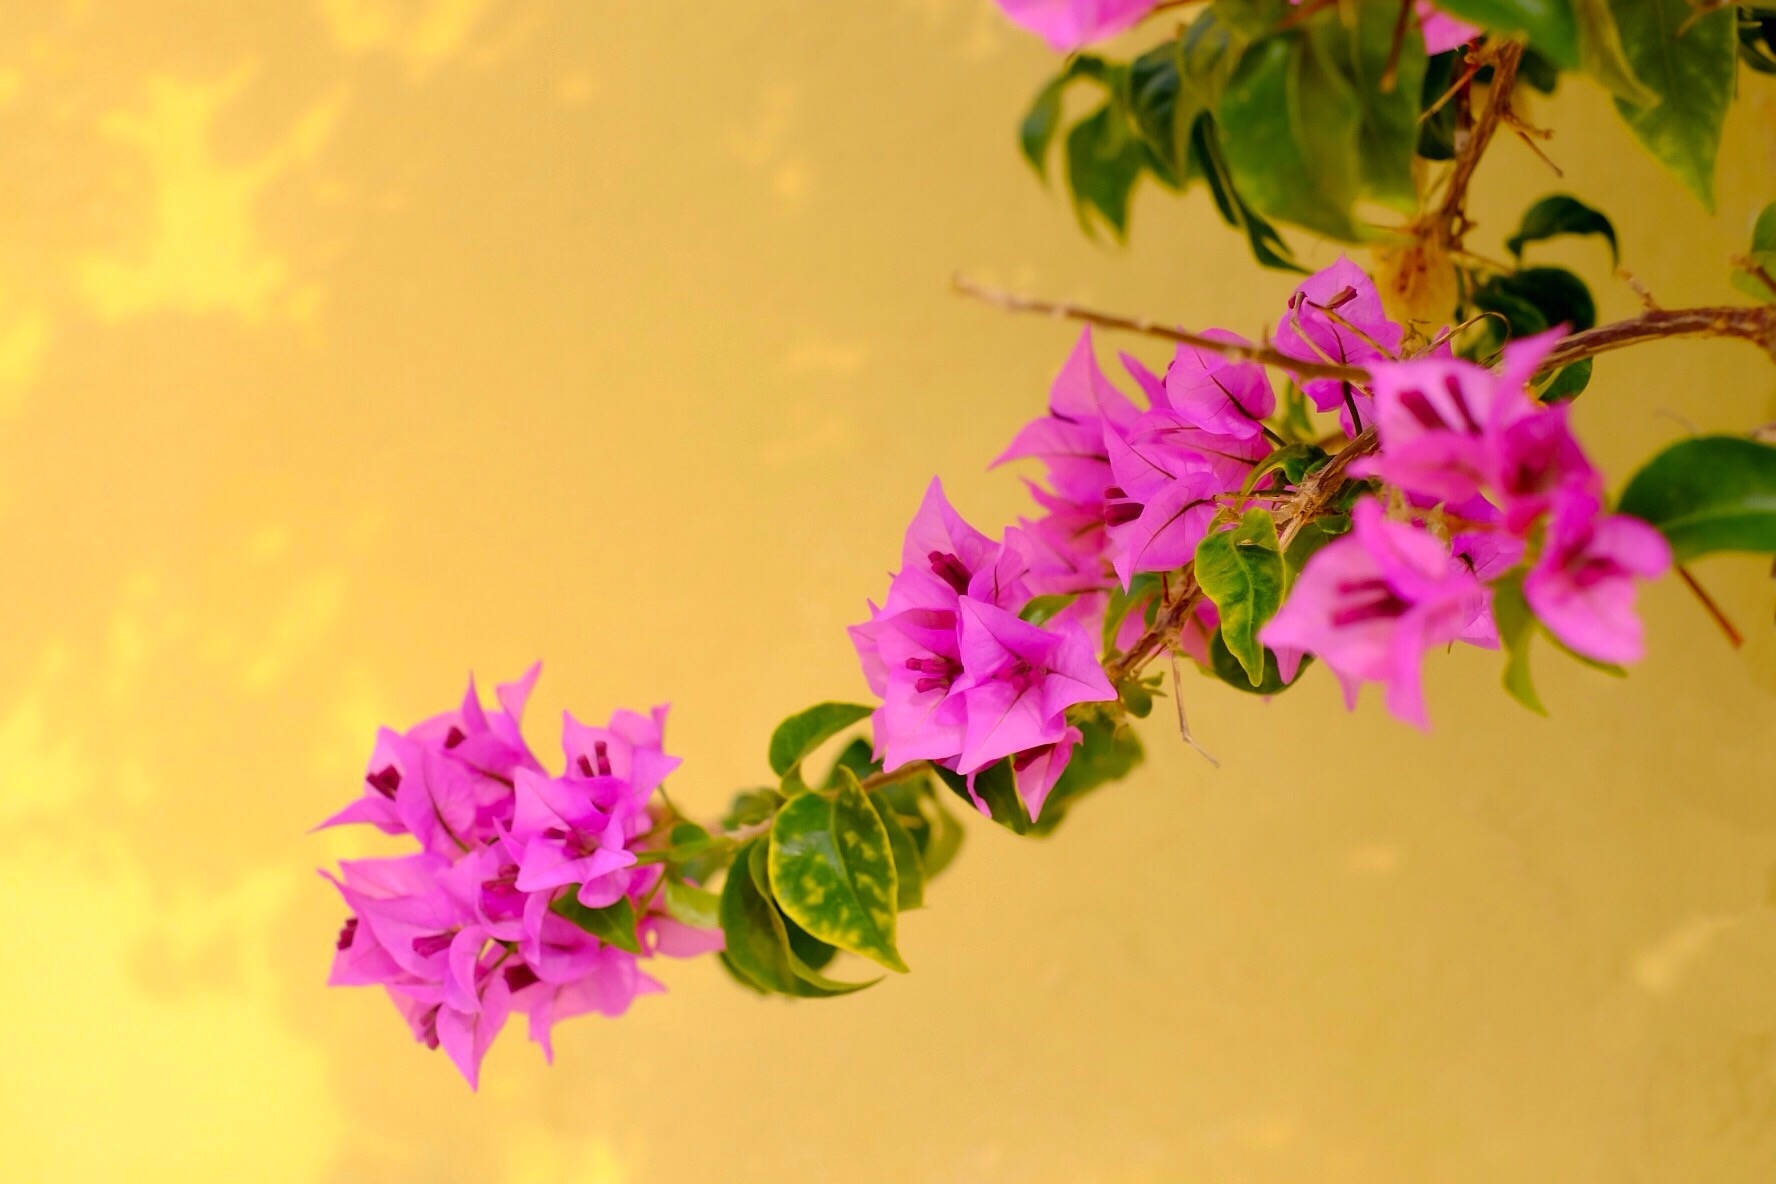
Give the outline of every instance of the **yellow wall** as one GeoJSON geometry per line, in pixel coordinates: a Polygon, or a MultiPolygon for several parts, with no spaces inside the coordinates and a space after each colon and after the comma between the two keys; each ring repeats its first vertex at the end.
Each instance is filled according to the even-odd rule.
{"type": "MultiPolygon", "coordinates": [[[[1624,683],[1539,655],[1551,722],[1527,716],[1497,690],[1497,659],[1471,651],[1431,662],[1429,738],[1364,707],[1346,716],[1326,676],[1269,706],[1191,676],[1188,706],[1218,773],[1151,721],[1149,765],[1041,844],[973,825],[966,855],[902,929],[911,976],[845,1001],[789,1005],[742,996],[708,964],[667,966],[670,995],[562,1028],[552,1070],[514,1027],[491,1056],[479,1097],[409,1036],[378,993],[322,988],[340,907],[312,866],[379,847],[373,836],[303,831],[354,793],[373,729],[447,706],[470,666],[491,681],[543,656],[535,738],[565,704],[590,715],[672,698],[678,797],[706,809],[761,775],[768,726],[808,700],[863,691],[842,629],[880,589],[924,482],[941,472],[965,513],[990,529],[1021,508],[1019,483],[982,465],[1039,406],[1071,330],[962,303],[945,292],[952,269],[1022,289],[1254,332],[1277,314],[1288,280],[1256,271],[1200,194],[1139,200],[1132,251],[1089,246],[1013,153],[1013,122],[1054,59],[978,0],[678,5],[648,0],[343,0],[12,5],[0,37],[0,539],[9,558],[0,603],[0,901],[11,925],[0,995],[0,1175],[15,1181],[1490,1181],[1767,1180],[1776,1157],[1775,660],[1767,566],[1719,559],[1699,571],[1752,638],[1734,654],[1674,582],[1647,594],[1651,657],[1624,683]]],[[[1625,263],[1668,305],[1731,299],[1724,268],[1776,181],[1776,87],[1754,75],[1729,131],[1719,216],[1709,217],[1632,145],[1589,85],[1537,106],[1570,186],[1618,219],[1625,263]]],[[[1776,416],[1776,372],[1741,344],[1695,342],[1602,360],[1578,421],[1612,473],[1689,428],[1736,431],[1776,416]]],[[[1494,253],[1526,200],[1563,184],[1508,140],[1481,174],[1478,245],[1494,253]]],[[[1635,308],[1594,242],[1544,250],[1594,279],[1606,317],[1635,308]]]]}

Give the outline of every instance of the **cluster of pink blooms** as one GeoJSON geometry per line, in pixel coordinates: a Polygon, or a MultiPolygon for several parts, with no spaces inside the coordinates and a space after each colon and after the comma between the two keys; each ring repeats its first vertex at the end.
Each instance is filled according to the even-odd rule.
{"type": "MultiPolygon", "coordinates": [[[[1045,38],[1056,51],[1070,52],[1132,28],[1160,5],[1163,0],[996,0],[1011,20],[1045,38]]],[[[1436,54],[1456,47],[1478,36],[1481,30],[1435,10],[1430,0],[1418,0],[1415,6],[1428,53],[1436,54]]]]}
{"type": "Polygon", "coordinates": [[[884,700],[872,717],[877,754],[889,771],[916,760],[929,760],[968,777],[971,793],[975,773],[1010,756],[1017,792],[1034,820],[1083,734],[1065,720],[1066,709],[1079,703],[1108,701],[1117,697],[1098,661],[1096,645],[1078,615],[1063,616],[1040,627],[1017,615],[1033,599],[1033,540],[1014,527],[996,542],[967,524],[946,500],[940,483],[934,480],[906,534],[901,562],[882,608],[871,604],[871,619],[849,630],[872,690],[884,700]]]}
{"type": "MultiPolygon", "coordinates": [[[[1009,755],[1019,795],[1035,818],[1079,740],[1063,714],[1069,706],[1114,698],[1097,656],[1106,610],[1117,586],[1135,598],[1111,645],[1124,650],[1146,626],[1144,607],[1158,593],[1135,577],[1183,569],[1249,486],[1269,489],[1281,474],[1250,478],[1280,439],[1266,424],[1277,398],[1263,365],[1181,345],[1162,379],[1127,354],[1120,360],[1147,404],[1131,401],[1099,368],[1088,329],[1052,386],[1048,413],[1025,427],[996,463],[1030,457],[1044,462],[1046,482],[1029,484],[1042,513],[990,539],[961,520],[934,481],[909,531],[886,602],[851,632],[871,687],[883,701],[875,716],[876,751],[888,770],[922,758],[971,777],[1009,755]],[[1038,626],[1019,617],[1040,596],[1066,605],[1038,626]]],[[[1355,505],[1350,529],[1311,557],[1261,638],[1276,654],[1282,681],[1292,681],[1306,653],[1332,668],[1352,701],[1361,682],[1381,682],[1393,714],[1424,727],[1421,662],[1429,649],[1457,641],[1497,647],[1490,582],[1524,567],[1522,594],[1539,620],[1572,651],[1603,662],[1632,662],[1642,653],[1634,581],[1660,574],[1671,560],[1662,535],[1638,520],[1605,512],[1602,479],[1571,434],[1566,406],[1538,403],[1527,386],[1559,332],[1510,343],[1496,372],[1453,356],[1446,342],[1423,356],[1399,361],[1405,331],[1387,318],[1372,279],[1342,257],[1297,287],[1271,344],[1289,358],[1365,368],[1368,384],[1309,376],[1301,391],[1320,411],[1337,413],[1347,436],[1376,425],[1380,451],[1350,465],[1352,476],[1381,478],[1396,509],[1371,496],[1355,505]]],[[[1174,643],[1204,666],[1219,615],[1205,600],[1174,643]]],[[[1243,345],[1231,332],[1210,330],[1210,339],[1243,345]]]]}
{"type": "Polygon", "coordinates": [[[656,908],[663,867],[637,864],[638,843],[654,828],[648,799],[679,762],[661,751],[665,706],[645,716],[619,711],[606,728],[564,717],[565,774],[551,777],[532,753],[520,732],[521,713],[540,669],[534,666],[520,681],[497,687],[498,710],[485,710],[472,682],[460,707],[400,733],[384,728],[377,738],[360,798],[321,825],[359,823],[414,840],[420,850],[402,856],[343,861],[334,884],[352,912],[339,934],[330,985],[382,985],[421,1043],[444,1048],[473,1088],[486,1050],[514,1010],[528,1015],[530,1035],[552,1059],[551,1026],[583,1012],[621,1015],[636,996],[664,989],[640,968],[638,955],[601,941],[551,908],[570,894],[589,910],[631,901],[642,951],[685,957],[721,947],[720,932],[687,927],[656,908]]]}
{"type": "Polygon", "coordinates": [[[1529,561],[1521,586],[1526,602],[1545,627],[1573,651],[1601,662],[1626,664],[1643,656],[1641,626],[1634,608],[1636,580],[1661,575],[1672,562],[1669,546],[1657,530],[1635,518],[1604,512],[1604,483],[1571,432],[1566,404],[1541,404],[1527,393],[1527,383],[1560,334],[1552,331],[1507,345],[1497,372],[1441,353],[1400,361],[1368,361],[1380,453],[1352,464],[1354,474],[1375,476],[1402,495],[1403,513],[1391,521],[1375,498],[1356,505],[1351,533],[1329,544],[1309,561],[1280,612],[1260,633],[1266,644],[1315,652],[1334,670],[1352,701],[1362,681],[1385,683],[1389,710],[1420,727],[1427,723],[1419,672],[1426,651],[1454,641],[1497,646],[1488,582],[1529,561]]]}

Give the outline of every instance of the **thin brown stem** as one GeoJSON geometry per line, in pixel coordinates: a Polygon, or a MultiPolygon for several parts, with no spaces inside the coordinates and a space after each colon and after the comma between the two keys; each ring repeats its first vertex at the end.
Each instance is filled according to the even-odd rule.
{"type": "Polygon", "coordinates": [[[1359,367],[1306,361],[1288,356],[1271,347],[1227,342],[1155,322],[1146,318],[1129,317],[1072,304],[1028,297],[989,287],[957,275],[951,282],[955,291],[1007,311],[1038,314],[1161,338],[1240,360],[1252,361],[1288,370],[1302,377],[1320,377],[1366,382],[1368,373],[1359,367]]]}
{"type": "Polygon", "coordinates": [[[1437,214],[1444,243],[1451,249],[1458,249],[1469,224],[1465,212],[1467,193],[1480,161],[1510,106],[1510,99],[1523,49],[1519,43],[1507,42],[1497,47],[1491,56],[1493,72],[1489,97],[1470,134],[1459,151],[1437,214]]]}
{"type": "Polygon", "coordinates": [[[1731,647],[1740,648],[1743,644],[1743,637],[1719,605],[1685,566],[1680,563],[1674,567],[1681,580],[1698,600],[1722,631],[1731,647]]]}
{"type": "Polygon", "coordinates": [[[1543,372],[1598,354],[1663,338],[1690,336],[1727,337],[1750,341],[1776,360],[1776,305],[1757,306],[1719,306],[1682,309],[1652,309],[1637,317],[1573,334],[1562,340],[1545,358],[1539,370],[1543,372]]]}
{"type": "Polygon", "coordinates": [[[878,772],[860,780],[860,787],[867,792],[904,780],[927,773],[932,769],[928,761],[916,761],[901,766],[891,771],[878,772]]]}

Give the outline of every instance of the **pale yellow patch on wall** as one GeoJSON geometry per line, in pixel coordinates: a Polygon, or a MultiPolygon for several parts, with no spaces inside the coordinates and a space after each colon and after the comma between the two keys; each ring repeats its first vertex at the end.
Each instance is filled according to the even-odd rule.
{"type": "Polygon", "coordinates": [[[41,310],[32,309],[23,312],[0,328],[0,419],[15,413],[22,407],[24,396],[39,377],[44,353],[50,334],[50,321],[41,310]]]}
{"type": "Polygon", "coordinates": [[[108,868],[87,853],[30,847],[9,857],[7,878],[0,878],[0,904],[31,939],[31,971],[10,976],[8,1010],[30,1020],[13,1025],[8,1038],[9,1071],[0,1077],[0,1113],[7,1115],[7,1178],[19,1180],[130,1180],[173,1155],[181,1178],[294,1184],[324,1179],[339,1137],[340,1117],[329,1088],[323,1050],[285,1029],[272,1004],[271,970],[262,959],[267,925],[287,895],[294,869],[269,869],[237,892],[200,905],[177,905],[163,917],[142,874],[131,867],[108,868]],[[197,987],[165,997],[149,993],[128,970],[138,952],[172,933],[182,942],[217,938],[228,948],[262,951],[235,967],[256,989],[197,987]],[[301,1137],[290,1137],[290,1115],[302,1115],[301,1137]]]}
{"type": "Polygon", "coordinates": [[[492,0],[318,0],[317,9],[337,45],[347,53],[392,52],[407,63],[411,77],[420,78],[459,54],[493,5],[492,0]]]}
{"type": "Polygon", "coordinates": [[[347,100],[343,89],[335,89],[305,110],[280,140],[242,165],[221,160],[213,144],[213,126],[251,81],[255,68],[246,64],[218,81],[204,82],[161,74],[149,78],[141,104],[107,112],[98,123],[103,136],[140,154],[152,196],[149,238],[145,245],[89,252],[78,261],[78,287],[93,311],[109,321],[153,311],[232,312],[254,321],[263,317],[289,281],[289,264],[262,241],[254,219],[254,204],[272,183],[315,157],[328,140],[347,100]]]}

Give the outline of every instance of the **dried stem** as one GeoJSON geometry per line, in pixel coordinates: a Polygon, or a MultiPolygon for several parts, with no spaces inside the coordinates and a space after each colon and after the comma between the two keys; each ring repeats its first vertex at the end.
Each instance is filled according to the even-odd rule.
{"type": "Polygon", "coordinates": [[[1510,99],[1523,49],[1519,43],[1507,42],[1498,46],[1492,55],[1493,75],[1489,97],[1470,134],[1458,153],[1436,219],[1443,242],[1450,249],[1459,249],[1464,235],[1470,224],[1464,211],[1467,193],[1479,163],[1510,107],[1510,99]]]}
{"type": "Polygon", "coordinates": [[[1365,382],[1369,376],[1362,368],[1331,363],[1318,363],[1294,358],[1268,346],[1231,343],[1155,322],[1146,318],[1128,317],[1071,304],[1023,296],[986,286],[958,275],[951,282],[955,291],[1007,311],[1038,314],[1086,323],[1104,328],[1134,332],[1169,340],[1240,360],[1253,361],[1282,368],[1304,377],[1319,377],[1365,382]]]}
{"type": "Polygon", "coordinates": [[[1677,564],[1674,569],[1682,581],[1698,600],[1720,628],[1731,646],[1739,649],[1743,644],[1743,637],[1719,605],[1683,564],[1677,564]]]}
{"type": "Polygon", "coordinates": [[[1541,371],[1548,371],[1584,358],[1662,338],[1686,336],[1734,337],[1754,343],[1776,361],[1776,305],[1756,306],[1721,306],[1671,310],[1651,309],[1640,316],[1577,333],[1562,340],[1543,361],[1541,371]]]}

